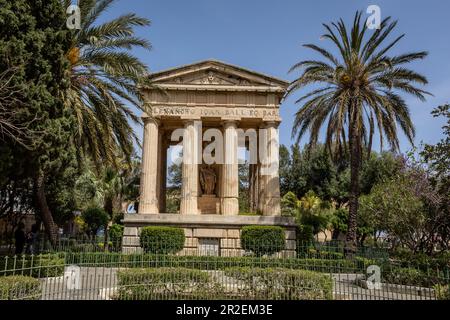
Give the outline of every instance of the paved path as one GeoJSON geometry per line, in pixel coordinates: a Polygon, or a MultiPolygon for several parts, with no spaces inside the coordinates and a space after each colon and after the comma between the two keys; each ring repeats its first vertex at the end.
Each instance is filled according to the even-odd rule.
{"type": "MultiPolygon", "coordinates": [[[[67,273],[62,277],[50,278],[42,279],[43,286],[42,299],[47,300],[108,300],[112,299],[117,289],[117,274],[118,268],[88,267],[81,267],[79,270],[79,278],[73,277],[74,273],[67,273]]],[[[333,282],[333,298],[339,300],[434,300],[434,290],[414,287],[388,285],[383,284],[381,290],[371,290],[363,288],[355,284],[355,280],[363,275],[357,274],[332,274],[333,282]]],[[[215,282],[222,284],[227,292],[235,292],[244,286],[243,282],[231,277],[226,276],[223,271],[218,270],[214,271],[206,271],[215,282]]]]}

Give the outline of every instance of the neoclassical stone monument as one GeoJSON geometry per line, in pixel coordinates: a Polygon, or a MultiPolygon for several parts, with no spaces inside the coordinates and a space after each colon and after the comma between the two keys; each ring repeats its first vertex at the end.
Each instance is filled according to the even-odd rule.
{"type": "Polygon", "coordinates": [[[191,251],[200,252],[207,248],[206,254],[229,256],[242,254],[239,237],[241,227],[248,225],[273,225],[285,227],[286,233],[286,250],[283,254],[292,254],[295,249],[295,225],[293,219],[281,216],[278,168],[278,126],[281,121],[279,114],[279,105],[288,85],[285,81],[221,62],[209,60],[156,73],[149,75],[155,86],[144,88],[147,112],[143,115],[144,131],[139,208],[137,214],[126,214],[124,218],[125,227],[123,245],[124,252],[135,252],[139,247],[139,228],[146,226],[175,226],[184,228],[186,237],[185,254],[191,251]],[[166,214],[166,179],[168,146],[182,144],[183,153],[181,202],[179,214],[166,214]],[[249,150],[251,161],[249,167],[250,187],[250,208],[259,214],[251,216],[239,215],[238,147],[249,150]],[[205,156],[213,148],[214,161],[205,156]]]}

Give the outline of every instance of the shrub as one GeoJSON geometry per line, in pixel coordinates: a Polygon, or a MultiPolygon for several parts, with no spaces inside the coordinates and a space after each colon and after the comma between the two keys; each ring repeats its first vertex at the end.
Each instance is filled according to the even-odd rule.
{"type": "Polygon", "coordinates": [[[185,237],[184,230],[180,228],[170,227],[145,227],[141,229],[140,238],[140,244],[145,252],[165,254],[174,253],[181,251],[183,249],[185,241],[185,237]]]}
{"type": "Polygon", "coordinates": [[[333,284],[331,276],[310,271],[278,268],[270,269],[242,267],[240,268],[229,268],[224,271],[226,275],[237,279],[243,282],[244,286],[238,289],[242,297],[246,299],[272,299],[295,300],[310,300],[327,299],[329,300],[333,298],[332,291],[333,284]]]}
{"type": "Polygon", "coordinates": [[[367,260],[366,265],[356,260],[340,259],[342,260],[316,259],[300,259],[294,258],[282,259],[271,257],[264,258],[258,257],[226,257],[204,256],[181,256],[158,254],[132,254],[110,253],[98,252],[85,254],[75,253],[66,255],[66,264],[88,264],[93,267],[97,266],[108,267],[143,268],[174,267],[179,267],[204,270],[223,270],[230,267],[252,267],[257,266],[260,268],[279,268],[300,269],[328,273],[335,273],[344,272],[348,273],[365,272],[368,265],[373,264],[373,261],[367,260]]]}
{"type": "Polygon", "coordinates": [[[65,264],[65,259],[60,255],[47,254],[49,255],[28,256],[16,257],[18,258],[10,257],[4,257],[0,259],[0,276],[8,276],[19,275],[29,276],[35,278],[55,277],[63,275],[65,264]]]}
{"type": "Polygon", "coordinates": [[[415,286],[431,287],[437,284],[446,284],[446,280],[442,277],[437,274],[428,274],[418,269],[412,268],[406,268],[394,267],[383,270],[382,274],[385,282],[393,284],[415,286]]]}
{"type": "Polygon", "coordinates": [[[285,248],[285,235],[283,227],[273,226],[246,226],[242,228],[241,237],[241,245],[243,249],[249,251],[253,252],[256,256],[269,255],[273,254],[282,250],[285,248]]]}
{"type": "Polygon", "coordinates": [[[40,284],[39,280],[30,277],[18,275],[16,276],[12,276],[0,277],[0,300],[38,300],[41,295],[40,284]]]}
{"type": "Polygon", "coordinates": [[[100,228],[106,226],[110,218],[106,211],[101,208],[95,207],[91,207],[82,212],[82,217],[87,226],[87,228],[91,234],[91,235],[95,236],[100,228]]]}
{"type": "Polygon", "coordinates": [[[124,229],[124,225],[114,224],[109,228],[108,232],[110,240],[112,243],[112,249],[118,251],[116,250],[120,250],[122,244],[122,240],[124,229]]]}
{"type": "Polygon", "coordinates": [[[309,248],[307,251],[306,255],[308,258],[327,259],[335,260],[339,260],[344,258],[344,254],[340,252],[338,252],[319,250],[313,248],[309,248]]]}
{"type": "Polygon", "coordinates": [[[436,285],[435,284],[434,288],[436,295],[436,299],[439,300],[450,300],[450,285],[438,285],[440,284],[436,285]]]}
{"type": "Polygon", "coordinates": [[[207,273],[203,271],[183,268],[149,268],[145,269],[135,269],[119,271],[117,275],[118,279],[118,291],[116,299],[121,300],[155,300],[178,299],[208,299],[221,297],[223,293],[222,286],[212,281],[207,273]]]}
{"type": "Polygon", "coordinates": [[[96,252],[101,251],[101,249],[98,244],[94,243],[78,243],[66,249],[67,252],[96,252]]]}
{"type": "Polygon", "coordinates": [[[425,271],[431,268],[434,269],[439,269],[441,270],[450,269],[450,252],[441,252],[434,256],[430,256],[426,254],[422,253],[414,253],[409,250],[401,250],[397,249],[393,256],[396,261],[403,267],[415,267],[425,271]]]}

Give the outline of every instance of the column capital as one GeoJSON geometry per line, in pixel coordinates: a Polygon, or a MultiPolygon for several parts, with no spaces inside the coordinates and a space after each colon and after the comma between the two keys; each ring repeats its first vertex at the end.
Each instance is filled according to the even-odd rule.
{"type": "Polygon", "coordinates": [[[189,125],[191,125],[198,121],[202,121],[199,119],[183,119],[183,124],[185,127],[189,125]]]}
{"type": "Polygon", "coordinates": [[[278,128],[280,124],[280,121],[270,120],[272,121],[264,121],[260,126],[260,128],[278,128]]]}
{"type": "Polygon", "coordinates": [[[238,120],[234,119],[225,119],[221,121],[222,126],[225,128],[232,126],[237,126],[238,124],[238,120]]]}
{"type": "Polygon", "coordinates": [[[149,116],[145,114],[144,116],[144,113],[141,117],[143,120],[144,124],[152,122],[153,123],[157,125],[158,126],[160,125],[161,121],[159,119],[149,116]]]}

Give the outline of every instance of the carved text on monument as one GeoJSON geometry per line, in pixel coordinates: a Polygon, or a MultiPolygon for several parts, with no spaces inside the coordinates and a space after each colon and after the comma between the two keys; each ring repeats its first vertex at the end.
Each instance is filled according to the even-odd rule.
{"type": "Polygon", "coordinates": [[[218,107],[211,108],[191,107],[161,107],[153,106],[151,109],[151,116],[182,116],[205,117],[233,117],[256,118],[270,119],[277,120],[279,117],[279,110],[271,108],[240,108],[218,107]]]}

